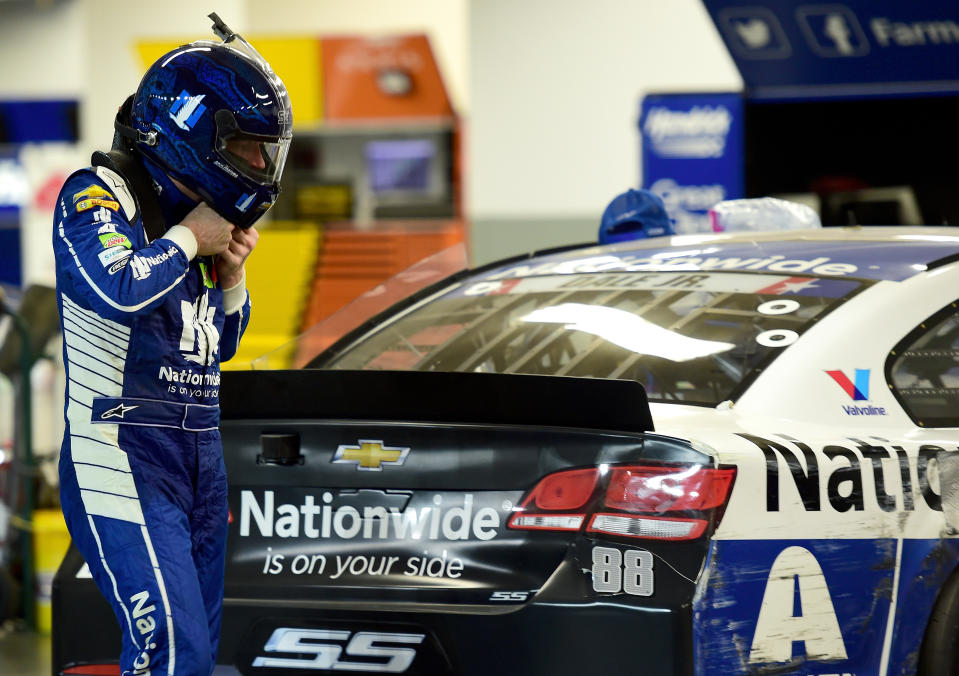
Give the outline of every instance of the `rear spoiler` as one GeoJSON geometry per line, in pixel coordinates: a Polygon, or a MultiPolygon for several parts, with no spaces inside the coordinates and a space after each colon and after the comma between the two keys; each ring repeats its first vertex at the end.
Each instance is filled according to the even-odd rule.
{"type": "Polygon", "coordinates": [[[350,419],[564,427],[629,432],[653,431],[653,424],[644,387],[636,381],[513,374],[385,371],[306,370],[224,371],[221,375],[221,420],[350,419]]]}

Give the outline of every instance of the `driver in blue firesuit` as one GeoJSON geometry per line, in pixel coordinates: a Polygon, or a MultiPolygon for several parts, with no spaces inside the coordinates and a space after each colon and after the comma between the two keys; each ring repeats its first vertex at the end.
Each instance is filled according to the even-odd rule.
{"type": "Polygon", "coordinates": [[[245,287],[245,262],[259,238],[253,225],[275,201],[292,131],[288,91],[263,58],[212,14],[219,41],[200,41],[175,49],[153,64],[117,116],[113,150],[93,155],[92,165],[69,176],[60,194],[52,228],[66,375],[65,435],[60,458],[61,502],[69,531],[105,597],[111,602],[122,631],[121,674],[209,675],[215,666],[220,626],[228,512],[226,477],[219,431],[219,363],[234,356],[250,315],[250,299],[245,287]]]}

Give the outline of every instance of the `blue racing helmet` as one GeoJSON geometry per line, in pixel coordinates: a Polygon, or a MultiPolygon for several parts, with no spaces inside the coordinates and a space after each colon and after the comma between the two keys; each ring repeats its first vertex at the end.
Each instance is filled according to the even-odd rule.
{"type": "Polygon", "coordinates": [[[665,209],[663,201],[659,196],[646,189],[629,189],[613,199],[603,213],[599,230],[599,242],[603,244],[651,237],[673,235],[675,231],[665,209]]]}
{"type": "Polygon", "coordinates": [[[292,114],[287,88],[259,53],[242,38],[231,31],[214,15],[210,15],[214,22],[214,30],[225,42],[200,41],[179,47],[160,58],[146,72],[133,98],[130,121],[134,147],[145,157],[158,165],[169,175],[197,194],[222,217],[239,227],[250,227],[271,207],[280,191],[280,181],[292,136],[292,114]]]}

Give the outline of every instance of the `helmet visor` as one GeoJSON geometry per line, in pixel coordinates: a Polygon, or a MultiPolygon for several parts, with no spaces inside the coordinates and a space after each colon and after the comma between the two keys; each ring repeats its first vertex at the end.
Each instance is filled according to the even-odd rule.
{"type": "Polygon", "coordinates": [[[282,173],[286,160],[290,139],[266,140],[251,135],[237,134],[226,140],[221,152],[229,162],[231,166],[244,175],[262,183],[273,183],[278,182],[282,173]]]}
{"type": "Polygon", "coordinates": [[[238,129],[233,115],[223,109],[216,113],[217,131],[217,149],[230,166],[243,175],[259,183],[266,184],[278,183],[284,168],[291,140],[289,136],[277,138],[244,132],[238,129]]]}

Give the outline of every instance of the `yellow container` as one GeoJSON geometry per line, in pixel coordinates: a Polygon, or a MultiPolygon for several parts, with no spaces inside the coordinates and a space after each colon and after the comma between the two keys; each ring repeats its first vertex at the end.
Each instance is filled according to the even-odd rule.
{"type": "MultiPolygon", "coordinates": [[[[319,124],[323,117],[323,83],[320,39],[314,36],[260,36],[254,35],[244,36],[267,61],[275,72],[283,81],[288,91],[295,125],[301,130],[319,124]]],[[[147,68],[163,55],[197,39],[217,41],[212,35],[199,34],[192,37],[184,37],[177,39],[140,41],[135,45],[143,66],[147,68]]]]}
{"type": "Polygon", "coordinates": [[[36,591],[35,604],[36,628],[39,633],[47,634],[51,633],[52,621],[51,595],[53,578],[70,545],[70,537],[65,524],[62,513],[59,509],[41,509],[34,512],[32,522],[35,587],[36,591]]]}

